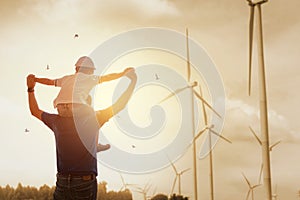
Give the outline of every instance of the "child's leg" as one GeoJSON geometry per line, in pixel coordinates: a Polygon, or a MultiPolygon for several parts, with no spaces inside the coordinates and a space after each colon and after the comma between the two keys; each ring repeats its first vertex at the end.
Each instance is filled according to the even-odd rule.
{"type": "MultiPolygon", "coordinates": [[[[84,117],[91,117],[91,116],[96,118],[95,113],[95,112],[92,107],[84,104],[74,104],[70,107],[72,107],[71,113],[75,114],[75,116],[78,115],[84,115],[84,117]]],[[[105,145],[98,143],[97,146],[97,152],[104,151],[105,151],[111,148],[110,144],[105,144],[105,145]]]]}

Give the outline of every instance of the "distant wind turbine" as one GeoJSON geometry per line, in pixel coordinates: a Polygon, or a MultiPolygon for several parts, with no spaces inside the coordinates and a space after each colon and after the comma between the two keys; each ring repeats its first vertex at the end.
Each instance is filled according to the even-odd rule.
{"type": "Polygon", "coordinates": [[[248,200],[250,197],[251,194],[252,200],[254,200],[254,189],[260,186],[262,184],[258,183],[260,184],[251,185],[250,181],[248,179],[245,175],[243,172],[242,174],[247,184],[249,189],[246,196],[246,200],[248,200]]]}
{"type": "MultiPolygon", "coordinates": [[[[255,132],[250,126],[249,128],[251,132],[254,136],[259,144],[262,145],[262,142],[255,132]]],[[[278,145],[281,141],[280,139],[279,141],[278,141],[273,144],[269,146],[269,151],[272,151],[274,147],[278,145]]]]}
{"type": "Polygon", "coordinates": [[[148,182],[143,188],[139,187],[135,187],[137,190],[134,191],[137,192],[143,195],[143,200],[147,200],[149,197],[147,194],[149,190],[151,187],[151,186],[148,182]]]}
{"type": "MultiPolygon", "coordinates": [[[[195,140],[202,134],[207,130],[208,130],[209,144],[209,155],[210,177],[210,199],[213,200],[214,200],[214,178],[213,173],[214,175],[213,164],[213,158],[212,145],[211,136],[212,138],[212,133],[216,135],[222,139],[230,143],[232,143],[231,141],[224,137],[219,134],[213,130],[213,125],[209,126],[208,123],[208,118],[205,106],[202,100],[202,108],[203,116],[205,127],[202,131],[200,131],[196,137],[193,139],[195,140]]],[[[202,96],[202,90],[200,85],[199,87],[200,91],[200,95],[202,96]]]]}
{"type": "Polygon", "coordinates": [[[121,173],[120,175],[122,182],[122,186],[119,191],[126,190],[128,189],[128,186],[135,186],[135,184],[130,184],[126,183],[121,173]]]}
{"type": "Polygon", "coordinates": [[[181,176],[186,172],[189,170],[190,170],[190,168],[183,170],[179,172],[178,171],[175,166],[173,162],[170,161],[172,167],[175,173],[175,178],[173,182],[171,193],[171,195],[173,194],[174,190],[177,180],[178,180],[178,194],[181,195],[181,176]]]}

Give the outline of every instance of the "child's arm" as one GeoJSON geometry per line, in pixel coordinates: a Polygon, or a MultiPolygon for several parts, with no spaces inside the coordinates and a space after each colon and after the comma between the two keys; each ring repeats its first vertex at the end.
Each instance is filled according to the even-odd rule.
{"type": "Polygon", "coordinates": [[[46,78],[37,78],[36,76],[35,81],[36,82],[37,82],[41,84],[48,85],[55,85],[55,80],[50,79],[46,78]]]}
{"type": "Polygon", "coordinates": [[[109,81],[117,79],[123,76],[130,71],[134,69],[132,68],[126,68],[123,72],[119,73],[114,73],[102,76],[99,78],[99,82],[98,83],[106,82],[109,81]]]}

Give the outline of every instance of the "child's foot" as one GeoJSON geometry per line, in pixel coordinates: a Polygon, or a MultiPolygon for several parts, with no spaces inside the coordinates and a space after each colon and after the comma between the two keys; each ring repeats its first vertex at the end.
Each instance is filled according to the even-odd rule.
{"type": "Polygon", "coordinates": [[[97,147],[97,152],[105,151],[109,149],[110,149],[111,145],[110,147],[110,144],[102,145],[103,144],[98,144],[97,147]]]}

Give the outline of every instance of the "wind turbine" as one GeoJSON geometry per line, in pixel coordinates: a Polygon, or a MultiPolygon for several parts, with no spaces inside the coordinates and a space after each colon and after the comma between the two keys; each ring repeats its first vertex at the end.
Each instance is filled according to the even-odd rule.
{"type": "Polygon", "coordinates": [[[137,192],[143,195],[143,199],[146,200],[148,200],[146,199],[150,197],[146,195],[151,187],[152,186],[148,183],[143,187],[145,188],[137,187],[135,188],[138,189],[134,191],[137,192]]]}
{"type": "MultiPolygon", "coordinates": [[[[255,132],[250,126],[249,128],[251,132],[254,136],[259,144],[262,145],[262,142],[261,141],[255,132]]],[[[278,141],[273,144],[269,146],[269,151],[271,152],[275,146],[276,146],[282,141],[280,140],[278,141]]],[[[277,183],[275,186],[275,193],[272,194],[272,199],[278,200],[277,199],[277,183]]],[[[262,173],[263,164],[261,166],[261,171],[262,173]]],[[[261,175],[260,176],[261,178],[261,175]]],[[[260,180],[259,181],[260,183],[260,180]]]]}
{"type": "Polygon", "coordinates": [[[174,164],[170,161],[171,164],[174,171],[176,175],[174,180],[171,192],[171,196],[172,195],[175,187],[175,185],[178,179],[178,194],[181,195],[181,176],[186,172],[189,170],[190,170],[190,168],[183,170],[179,172],[177,170],[174,164]]]}
{"type": "MultiPolygon", "coordinates": [[[[192,130],[193,138],[196,138],[195,137],[195,127],[194,100],[195,96],[209,108],[219,117],[222,118],[212,106],[195,90],[193,89],[198,85],[198,81],[191,82],[191,70],[190,61],[189,46],[189,42],[188,29],[186,29],[186,41],[187,61],[187,79],[188,85],[182,88],[180,88],[176,90],[158,103],[161,103],[174,96],[174,95],[179,93],[187,89],[189,89],[191,94],[191,106],[192,126],[192,130]]],[[[198,192],[197,173],[197,169],[196,144],[196,140],[194,139],[193,140],[192,148],[193,152],[193,163],[194,183],[194,196],[195,200],[198,200],[198,192]]]]}
{"type": "Polygon", "coordinates": [[[258,62],[259,67],[258,74],[259,80],[260,112],[261,125],[261,129],[262,139],[261,137],[262,144],[262,156],[264,168],[264,187],[267,199],[270,200],[272,199],[271,175],[271,171],[269,149],[269,144],[268,121],[267,97],[266,90],[265,72],[264,57],[263,42],[262,23],[262,14],[261,5],[267,2],[269,0],[262,0],[255,2],[252,0],[247,0],[250,7],[249,35],[249,81],[248,90],[249,96],[251,93],[251,77],[252,53],[253,33],[254,17],[255,7],[258,11],[257,16],[257,40],[258,62]]]}
{"type": "MultiPolygon", "coordinates": [[[[262,145],[262,142],[255,132],[250,126],[249,128],[250,130],[256,139],[259,144],[262,145]]],[[[269,151],[271,152],[275,146],[276,146],[282,141],[280,140],[278,141],[273,144],[269,146],[269,151]]]]}
{"type": "Polygon", "coordinates": [[[260,186],[261,185],[260,183],[258,184],[252,185],[248,179],[243,172],[242,174],[245,180],[246,181],[249,188],[249,189],[246,196],[246,200],[248,200],[251,194],[252,197],[252,200],[254,200],[254,189],[260,186]]]}
{"type": "MultiPolygon", "coordinates": [[[[231,141],[217,133],[217,132],[213,130],[214,125],[209,126],[208,123],[208,119],[206,109],[204,104],[202,100],[202,109],[205,126],[205,128],[197,134],[197,136],[193,139],[195,140],[207,130],[208,130],[209,144],[209,155],[210,177],[210,190],[211,188],[210,199],[213,200],[214,200],[214,185],[213,168],[213,160],[212,145],[211,136],[212,138],[212,133],[216,135],[226,141],[230,143],[232,143],[231,141]]],[[[202,90],[200,85],[199,87],[200,91],[200,95],[202,96],[202,90]]]]}
{"type": "Polygon", "coordinates": [[[121,173],[120,172],[120,176],[122,181],[122,186],[119,191],[122,191],[124,188],[124,190],[128,190],[128,186],[135,186],[135,184],[127,184],[124,179],[121,173]]]}

